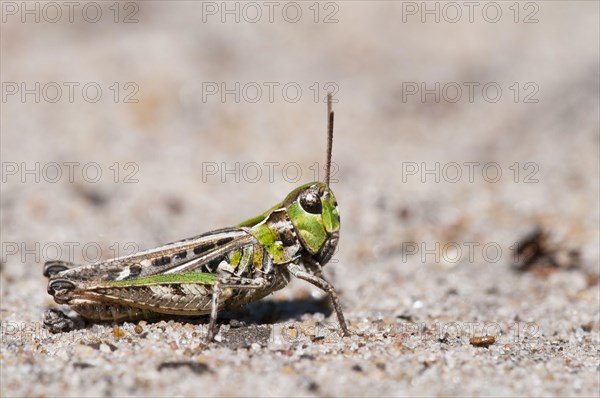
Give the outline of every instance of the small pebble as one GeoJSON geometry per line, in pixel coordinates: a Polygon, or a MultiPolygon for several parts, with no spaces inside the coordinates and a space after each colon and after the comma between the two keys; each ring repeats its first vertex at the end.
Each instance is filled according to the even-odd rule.
{"type": "Polygon", "coordinates": [[[125,336],[125,333],[121,327],[117,326],[115,326],[112,333],[114,337],[119,338],[121,338],[125,336]]]}
{"type": "Polygon", "coordinates": [[[488,347],[493,344],[494,344],[496,340],[495,337],[491,336],[474,336],[470,338],[470,344],[474,346],[481,347],[488,347]]]}

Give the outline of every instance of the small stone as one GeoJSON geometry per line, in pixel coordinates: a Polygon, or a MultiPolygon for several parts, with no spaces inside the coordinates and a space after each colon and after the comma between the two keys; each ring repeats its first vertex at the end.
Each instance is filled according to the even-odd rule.
{"type": "Polygon", "coordinates": [[[474,346],[481,347],[488,347],[493,344],[494,344],[496,340],[494,336],[474,336],[470,338],[470,344],[474,346]]]}
{"type": "Polygon", "coordinates": [[[114,337],[119,338],[121,338],[125,336],[125,333],[121,327],[117,326],[115,326],[112,333],[114,337]]]}

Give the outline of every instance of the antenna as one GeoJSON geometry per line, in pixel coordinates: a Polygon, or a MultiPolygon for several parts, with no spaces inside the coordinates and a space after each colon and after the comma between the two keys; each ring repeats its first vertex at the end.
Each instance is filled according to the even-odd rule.
{"type": "Polygon", "coordinates": [[[332,95],[330,91],[327,95],[327,110],[328,114],[327,135],[327,142],[326,165],[326,175],[325,182],[328,188],[329,187],[330,181],[331,159],[332,157],[333,129],[334,125],[334,113],[332,110],[332,95]]]}

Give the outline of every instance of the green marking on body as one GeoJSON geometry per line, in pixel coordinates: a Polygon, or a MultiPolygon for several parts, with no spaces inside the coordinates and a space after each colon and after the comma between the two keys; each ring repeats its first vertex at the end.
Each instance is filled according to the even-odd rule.
{"type": "Polygon", "coordinates": [[[247,220],[237,225],[239,227],[252,227],[261,222],[265,219],[275,210],[282,207],[282,203],[279,203],[263,213],[257,216],[247,220]]]}
{"type": "Polygon", "coordinates": [[[262,268],[263,256],[263,252],[262,248],[257,248],[257,250],[254,250],[253,263],[255,269],[261,270],[262,268]]]}
{"type": "Polygon", "coordinates": [[[103,284],[103,285],[113,287],[120,287],[135,286],[168,283],[185,283],[208,284],[214,284],[219,276],[215,274],[196,272],[189,272],[185,273],[164,274],[149,276],[126,280],[114,281],[110,281],[103,284]]]}
{"type": "Polygon", "coordinates": [[[323,226],[323,221],[320,214],[311,214],[302,209],[298,202],[293,202],[288,208],[288,214],[297,231],[305,247],[313,254],[318,252],[327,238],[327,235],[323,226]]]}
{"type": "Polygon", "coordinates": [[[249,219],[237,225],[239,227],[252,227],[266,219],[273,211],[284,207],[290,204],[294,200],[295,200],[299,193],[312,185],[317,184],[324,184],[320,182],[311,182],[298,187],[293,190],[288,194],[283,202],[277,204],[258,216],[249,219]]]}
{"type": "Polygon", "coordinates": [[[230,254],[230,265],[234,267],[237,267],[240,262],[240,260],[242,256],[242,252],[241,250],[237,250],[230,254]]]}
{"type": "Polygon", "coordinates": [[[330,199],[322,201],[323,208],[322,215],[323,224],[326,231],[330,232],[334,232],[339,230],[340,226],[339,218],[339,214],[337,209],[334,204],[335,202],[335,198],[330,199]]]}
{"type": "Polygon", "coordinates": [[[277,231],[270,227],[267,222],[255,225],[250,231],[251,234],[256,237],[259,242],[263,245],[271,257],[274,263],[280,264],[289,262],[284,250],[277,231]]]}
{"type": "Polygon", "coordinates": [[[254,248],[252,246],[248,246],[243,249],[243,253],[239,264],[239,268],[243,270],[245,270],[248,266],[250,262],[253,257],[253,252],[254,248]]]}

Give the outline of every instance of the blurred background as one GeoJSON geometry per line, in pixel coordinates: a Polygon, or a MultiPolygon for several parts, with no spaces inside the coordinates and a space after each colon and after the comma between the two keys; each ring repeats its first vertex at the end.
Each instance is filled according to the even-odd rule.
{"type": "MultiPolygon", "coordinates": [[[[485,320],[502,324],[505,332],[520,319],[540,326],[537,337],[561,334],[566,345],[580,329],[594,349],[572,354],[582,383],[577,391],[566,373],[550,383],[532,383],[526,391],[497,380],[495,393],[570,394],[597,392],[598,314],[599,208],[599,2],[578,1],[526,2],[400,2],[381,1],[313,2],[18,2],[2,1],[1,56],[2,262],[0,272],[2,324],[39,324],[44,309],[53,305],[41,273],[42,262],[54,258],[86,263],[142,250],[218,228],[232,226],[273,206],[298,184],[324,178],[327,91],[335,96],[334,191],[340,205],[342,225],[339,251],[325,270],[340,293],[352,327],[369,331],[373,322],[406,316],[423,322],[485,320]],[[534,253],[543,260],[531,273],[529,263],[514,271],[516,244],[538,227],[548,244],[534,253]]],[[[437,376],[402,376],[389,370],[422,363],[424,359],[404,351],[404,358],[383,356],[389,365],[376,386],[330,364],[317,377],[320,391],[305,390],[301,369],[272,382],[273,394],[430,394],[487,391],[473,378],[457,379],[440,361],[437,376]],[[350,383],[320,384],[332,375],[350,383]]],[[[54,351],[3,331],[2,395],[105,393],[64,372],[55,373],[48,385],[35,387],[24,378],[24,357],[46,367],[55,360],[40,351],[61,352],[65,365],[83,360],[57,340],[45,341],[54,351]]],[[[322,297],[308,285],[293,282],[291,288],[276,293],[271,300],[292,303],[298,298],[322,297]]],[[[163,393],[155,379],[114,389],[120,393],[163,393]]],[[[238,383],[248,383],[248,394],[263,394],[266,390],[249,370],[240,373],[238,383]]],[[[202,395],[237,394],[219,377],[202,395]]],[[[199,393],[191,379],[174,390],[181,394],[199,393]]],[[[545,360],[563,370],[564,363],[545,360]]],[[[257,363],[253,371],[268,369],[257,363]]],[[[433,347],[423,342],[423,353],[433,347]]]]}

